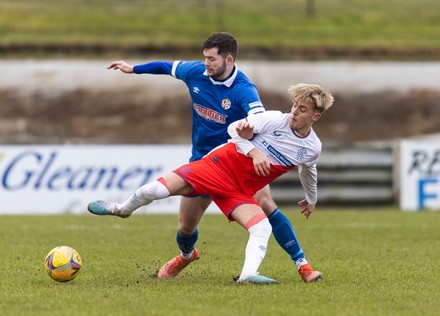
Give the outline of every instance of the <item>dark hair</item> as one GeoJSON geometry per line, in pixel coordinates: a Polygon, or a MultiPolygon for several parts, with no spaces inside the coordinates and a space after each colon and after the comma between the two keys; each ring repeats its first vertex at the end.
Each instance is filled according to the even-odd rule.
{"type": "Polygon", "coordinates": [[[217,33],[212,33],[209,37],[204,40],[202,46],[203,50],[213,48],[218,48],[218,54],[225,58],[229,55],[232,55],[235,61],[238,53],[238,44],[234,37],[230,34],[226,32],[215,32],[217,33]]]}

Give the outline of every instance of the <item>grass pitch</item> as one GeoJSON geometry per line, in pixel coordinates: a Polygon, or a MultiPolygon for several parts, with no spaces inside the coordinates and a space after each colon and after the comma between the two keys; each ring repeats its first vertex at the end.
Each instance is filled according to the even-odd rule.
{"type": "Polygon", "coordinates": [[[199,228],[198,248],[202,257],[186,269],[176,279],[160,280],[150,277],[162,264],[177,254],[175,235],[177,222],[175,215],[137,215],[125,220],[117,218],[91,216],[0,216],[1,255],[0,284],[0,315],[41,315],[45,314],[70,315],[289,315],[432,315],[438,314],[439,270],[440,253],[437,246],[440,235],[440,213],[432,212],[408,213],[392,209],[337,210],[320,208],[316,210],[308,222],[297,211],[285,210],[286,215],[291,219],[303,249],[312,265],[323,273],[324,280],[311,284],[304,284],[295,270],[292,262],[271,237],[268,253],[260,269],[261,274],[277,279],[282,284],[269,286],[239,286],[231,283],[232,278],[240,273],[244,257],[244,250],[248,235],[246,231],[235,223],[230,223],[221,215],[206,215],[199,228]],[[83,267],[78,277],[70,283],[57,283],[47,276],[43,267],[44,257],[52,247],[65,244],[77,249],[83,260],[83,267]]]}
{"type": "Polygon", "coordinates": [[[108,0],[77,0],[73,1],[59,0],[1,0],[0,5],[0,44],[76,44],[149,45],[159,46],[170,44],[200,46],[201,40],[206,37],[209,33],[222,30],[232,32],[244,47],[252,46],[269,47],[318,47],[328,46],[336,48],[352,47],[363,48],[367,47],[400,49],[409,48],[440,48],[440,2],[436,0],[355,0],[347,1],[337,0],[315,1],[293,0],[277,0],[265,1],[243,0],[239,1],[227,0],[218,1],[188,0],[184,1],[172,0],[132,0],[128,1],[108,0]],[[313,3],[313,13],[307,14],[307,3],[313,3]]]}

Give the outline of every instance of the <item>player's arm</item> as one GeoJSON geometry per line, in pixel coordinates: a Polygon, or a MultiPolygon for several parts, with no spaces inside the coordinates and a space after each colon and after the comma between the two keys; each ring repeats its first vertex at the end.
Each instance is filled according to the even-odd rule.
{"type": "Polygon", "coordinates": [[[173,66],[173,62],[161,61],[156,61],[138,65],[133,66],[129,64],[124,61],[115,61],[110,64],[107,68],[109,69],[120,70],[125,73],[132,74],[130,73],[141,74],[145,73],[150,74],[158,74],[171,75],[172,68],[173,66]]]}
{"type": "Polygon", "coordinates": [[[254,128],[255,127],[251,124],[245,119],[246,120],[241,120],[237,122],[237,126],[235,129],[239,137],[249,140],[253,138],[254,134],[253,132],[254,128]]]}
{"type": "Polygon", "coordinates": [[[268,157],[267,157],[260,152],[257,148],[253,148],[247,155],[253,159],[253,163],[255,171],[258,176],[266,176],[270,174],[270,163],[268,157]]]}
{"type": "Polygon", "coordinates": [[[150,74],[156,74],[171,75],[172,70],[173,66],[173,62],[163,61],[153,61],[155,62],[151,62],[144,64],[137,65],[133,67],[133,72],[137,74],[141,74],[145,73],[150,74]]]}
{"type": "Polygon", "coordinates": [[[262,176],[269,175],[270,171],[270,164],[269,159],[258,150],[249,140],[253,138],[254,132],[254,126],[247,121],[247,119],[243,119],[235,122],[231,124],[228,128],[228,132],[236,146],[238,147],[239,151],[253,159],[253,164],[257,175],[262,176]]]}
{"type": "Polygon", "coordinates": [[[113,61],[109,66],[108,64],[107,69],[120,70],[125,73],[133,73],[133,66],[129,64],[124,61],[113,61]]]}
{"type": "Polygon", "coordinates": [[[251,115],[244,119],[239,120],[232,123],[228,126],[228,132],[232,140],[236,145],[240,152],[246,155],[255,147],[250,140],[257,134],[262,134],[267,133],[273,131],[273,125],[277,115],[281,114],[281,112],[269,111],[256,115],[251,115]]]}
{"type": "Polygon", "coordinates": [[[265,112],[265,109],[260,97],[256,88],[253,84],[250,84],[245,86],[240,90],[240,94],[238,102],[244,111],[248,116],[265,112]]]}
{"type": "Polygon", "coordinates": [[[301,165],[298,166],[299,177],[302,186],[305,192],[305,199],[298,202],[298,205],[303,208],[301,212],[305,215],[307,219],[308,219],[314,209],[317,202],[317,173],[316,164],[312,164],[311,166],[301,165]]]}
{"type": "Polygon", "coordinates": [[[232,142],[236,145],[240,152],[246,155],[255,147],[250,140],[253,136],[254,126],[249,124],[244,124],[247,123],[247,119],[242,119],[231,123],[228,127],[228,133],[231,138],[232,142]]]}

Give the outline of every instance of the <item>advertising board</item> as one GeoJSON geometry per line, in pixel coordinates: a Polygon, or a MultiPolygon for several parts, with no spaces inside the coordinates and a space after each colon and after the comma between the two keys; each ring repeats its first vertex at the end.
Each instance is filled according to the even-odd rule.
{"type": "Polygon", "coordinates": [[[400,145],[400,185],[401,189],[400,196],[400,207],[404,210],[415,211],[425,209],[436,209],[440,210],[440,142],[433,139],[431,140],[412,140],[402,141],[400,145]]]}
{"type": "MultiPolygon", "coordinates": [[[[188,145],[4,145],[0,146],[0,214],[60,214],[64,213],[79,214],[87,214],[87,205],[90,201],[100,199],[122,202],[140,186],[157,178],[187,162],[192,148],[188,145]]],[[[142,207],[137,213],[177,213],[180,197],[171,197],[166,199],[154,202],[150,205],[142,207]]],[[[219,210],[212,204],[209,211],[219,210]]]]}

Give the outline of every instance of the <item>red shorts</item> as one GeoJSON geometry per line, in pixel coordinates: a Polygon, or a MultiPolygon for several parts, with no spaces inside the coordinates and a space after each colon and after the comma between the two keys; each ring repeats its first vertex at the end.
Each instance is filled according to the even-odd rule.
{"type": "Polygon", "coordinates": [[[229,143],[216,149],[200,160],[192,162],[182,166],[173,171],[191,185],[193,189],[191,195],[209,195],[229,220],[232,220],[230,215],[234,209],[243,204],[258,204],[253,197],[256,192],[284,173],[292,169],[291,167],[271,165],[269,176],[258,176],[255,172],[253,163],[253,159],[237,152],[234,143],[229,143]]]}

